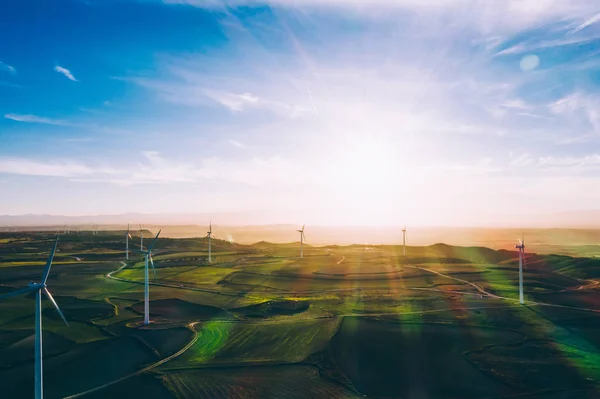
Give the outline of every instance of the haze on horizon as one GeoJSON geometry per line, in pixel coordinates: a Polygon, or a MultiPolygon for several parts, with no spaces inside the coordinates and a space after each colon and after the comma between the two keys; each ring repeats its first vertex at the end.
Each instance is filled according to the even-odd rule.
{"type": "Polygon", "coordinates": [[[0,36],[11,38],[0,44],[0,214],[84,215],[138,213],[269,214],[269,223],[311,223],[325,225],[499,225],[526,215],[563,215],[597,208],[600,198],[600,78],[600,5],[590,1],[530,0],[483,2],[460,0],[378,0],[366,3],[355,0],[258,1],[150,0],[143,1],[9,0],[0,18],[0,36]]]}

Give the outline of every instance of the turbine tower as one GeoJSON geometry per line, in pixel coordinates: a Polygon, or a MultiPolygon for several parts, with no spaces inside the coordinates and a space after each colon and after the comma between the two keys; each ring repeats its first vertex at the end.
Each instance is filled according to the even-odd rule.
{"type": "Polygon", "coordinates": [[[143,251],[143,228],[141,224],[139,225],[140,231],[140,250],[143,251]]]}
{"type": "Polygon", "coordinates": [[[301,230],[297,230],[297,232],[299,232],[301,237],[300,244],[301,242],[300,251],[300,258],[303,258],[303,245],[305,238],[304,232],[305,226],[304,224],[301,230]]]}
{"type": "Polygon", "coordinates": [[[518,240],[519,244],[514,247],[519,250],[519,300],[520,304],[524,304],[523,283],[523,269],[525,252],[524,235],[523,238],[518,240]]]}
{"type": "Polygon", "coordinates": [[[126,245],[126,249],[125,254],[126,252],[126,260],[129,260],[129,239],[131,239],[132,238],[130,232],[130,224],[128,224],[128,226],[127,231],[125,235],[126,245]]]}
{"type": "Polygon", "coordinates": [[[403,255],[406,256],[406,234],[407,230],[405,225],[403,229],[402,228],[403,238],[403,255]]]}
{"type": "Polygon", "coordinates": [[[210,222],[209,227],[209,231],[207,232],[208,244],[208,262],[211,263],[212,263],[211,252],[211,247],[212,229],[212,222],[210,222]]]}
{"type": "Polygon", "coordinates": [[[40,283],[30,282],[27,288],[19,290],[0,296],[0,299],[35,292],[35,363],[34,386],[34,397],[37,399],[43,399],[43,371],[42,356],[43,352],[42,347],[42,293],[48,297],[67,326],[69,325],[65,317],[47,288],[47,284],[48,276],[52,265],[52,261],[57,248],[58,240],[57,236],[49,257],[40,283]]]}
{"type": "Polygon", "coordinates": [[[152,267],[155,278],[157,278],[156,272],[152,258],[152,251],[156,243],[161,231],[159,231],[155,238],[150,245],[146,251],[140,250],[141,253],[145,255],[145,259],[144,274],[145,278],[144,307],[144,325],[148,325],[150,321],[149,320],[149,272],[148,268],[150,263],[152,267]]]}

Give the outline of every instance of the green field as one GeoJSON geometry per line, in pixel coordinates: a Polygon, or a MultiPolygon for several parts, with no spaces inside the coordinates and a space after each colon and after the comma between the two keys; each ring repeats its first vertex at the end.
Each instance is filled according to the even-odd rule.
{"type": "MultiPolygon", "coordinates": [[[[440,244],[424,247],[409,247],[405,258],[399,246],[305,247],[305,258],[299,259],[297,244],[271,244],[241,245],[214,240],[214,263],[208,263],[206,239],[159,239],[154,256],[157,279],[150,270],[150,326],[142,326],[144,266],[137,255],[124,264],[123,232],[104,232],[98,236],[71,234],[61,236],[59,250],[47,284],[72,326],[67,329],[46,299],[43,303],[45,384],[47,397],[58,398],[100,388],[82,397],[98,397],[203,398],[507,398],[514,397],[585,398],[600,397],[600,288],[599,260],[577,256],[527,254],[525,277],[526,306],[518,305],[518,253],[478,247],[454,247],[440,244]]],[[[0,300],[0,392],[13,399],[32,396],[34,298],[27,296],[0,300]]],[[[0,295],[39,279],[54,237],[38,233],[0,233],[0,295]]]]}

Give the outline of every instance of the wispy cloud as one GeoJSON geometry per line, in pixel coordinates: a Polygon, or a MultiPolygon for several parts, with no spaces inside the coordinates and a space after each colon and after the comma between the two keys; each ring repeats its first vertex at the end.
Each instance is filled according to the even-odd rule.
{"type": "Polygon", "coordinates": [[[568,118],[573,121],[578,122],[587,122],[593,128],[595,132],[600,133],[600,97],[581,91],[576,91],[552,103],[548,106],[553,113],[568,118]]]}
{"type": "Polygon", "coordinates": [[[536,160],[529,154],[528,153],[524,153],[515,157],[511,157],[511,158],[508,165],[510,167],[520,167],[529,166],[535,164],[536,160]]]}
{"type": "Polygon", "coordinates": [[[122,186],[127,186],[145,184],[166,184],[189,183],[207,181],[237,183],[253,186],[263,186],[275,183],[284,184],[290,184],[289,177],[300,175],[300,167],[277,156],[264,158],[256,157],[244,159],[224,159],[213,157],[205,158],[196,163],[180,161],[163,157],[158,151],[145,151],[140,154],[141,158],[136,162],[115,166],[113,162],[90,164],[81,161],[63,160],[65,159],[44,161],[13,157],[0,157],[0,173],[22,175],[68,178],[68,180],[79,182],[102,182],[122,186]]]}
{"type": "Polygon", "coordinates": [[[595,169],[600,168],[600,154],[592,154],[577,157],[573,156],[562,156],[564,157],[550,156],[540,157],[538,162],[539,166],[543,167],[560,168],[562,169],[567,168],[578,168],[582,169],[587,168],[593,168],[595,169]]]}
{"type": "Polygon", "coordinates": [[[239,141],[233,139],[229,139],[228,142],[230,144],[235,147],[240,148],[244,148],[246,147],[245,144],[244,144],[239,141]]]}
{"type": "Polygon", "coordinates": [[[68,178],[73,177],[89,175],[93,174],[93,170],[89,167],[81,163],[65,160],[44,162],[22,158],[10,157],[0,157],[0,173],[37,176],[56,177],[64,177],[68,178]]]}
{"type": "Polygon", "coordinates": [[[575,46],[600,40],[600,36],[593,36],[591,37],[569,38],[563,38],[552,40],[545,40],[534,42],[519,43],[502,50],[495,53],[496,56],[517,54],[521,54],[534,51],[564,46],[575,46]]]}
{"type": "Polygon", "coordinates": [[[600,13],[598,13],[587,19],[568,32],[568,34],[573,34],[578,32],[587,27],[600,21],[600,13]]]}
{"type": "Polygon", "coordinates": [[[221,92],[210,90],[206,90],[205,92],[207,96],[216,102],[220,104],[233,111],[243,112],[247,108],[255,106],[259,103],[259,98],[249,93],[238,94],[234,93],[221,92]]]}
{"type": "Polygon", "coordinates": [[[4,118],[20,122],[27,123],[47,124],[52,125],[58,125],[65,126],[69,124],[69,123],[63,120],[54,119],[41,117],[35,115],[27,114],[16,114],[10,113],[4,115],[4,118]]]}
{"type": "Polygon", "coordinates": [[[70,70],[58,65],[56,66],[55,66],[54,70],[59,73],[62,74],[70,80],[73,81],[77,81],[77,80],[73,75],[70,70]]]}
{"type": "Polygon", "coordinates": [[[0,62],[0,70],[6,71],[12,74],[15,74],[16,72],[16,68],[1,61],[0,62]]]}
{"type": "Polygon", "coordinates": [[[329,8],[333,7],[349,9],[359,9],[364,17],[373,16],[379,18],[382,14],[382,10],[389,12],[407,10],[415,10],[422,14],[427,14],[436,18],[442,15],[446,18],[450,15],[459,26],[464,22],[486,33],[502,31],[513,31],[522,29],[526,27],[538,26],[552,19],[582,19],[586,20],[599,11],[600,6],[593,1],[585,0],[515,0],[493,1],[445,0],[305,0],[301,1],[295,0],[161,0],[167,4],[183,4],[192,6],[220,10],[227,13],[228,7],[244,6],[261,4],[298,9],[307,8],[329,8]]]}

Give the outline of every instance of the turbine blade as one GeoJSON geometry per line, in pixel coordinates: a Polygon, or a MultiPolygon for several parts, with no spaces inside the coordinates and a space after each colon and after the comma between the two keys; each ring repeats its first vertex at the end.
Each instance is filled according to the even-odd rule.
{"type": "Polygon", "coordinates": [[[151,244],[146,251],[151,252],[154,247],[161,232],[161,230],[160,229],[155,238],[151,244]]]}
{"type": "Polygon", "coordinates": [[[42,289],[45,294],[50,300],[63,320],[68,327],[70,327],[64,315],[58,306],[52,295],[50,293],[47,288],[43,287],[45,288],[42,289]]]}
{"type": "Polygon", "coordinates": [[[157,275],[154,264],[151,254],[149,254],[149,258],[153,271],[155,278],[156,281],[157,279],[157,275]]]}
{"type": "Polygon", "coordinates": [[[41,284],[44,285],[46,284],[48,277],[52,264],[53,259],[57,246],[59,238],[57,234],[57,236],[54,245],[52,249],[49,257],[42,277],[41,284]]]}
{"type": "Polygon", "coordinates": [[[305,227],[305,223],[302,228],[302,232],[304,232],[305,227]]]}
{"type": "Polygon", "coordinates": [[[8,298],[10,297],[27,294],[27,293],[35,291],[38,288],[34,287],[29,287],[1,295],[0,294],[0,299],[8,298]]]}

